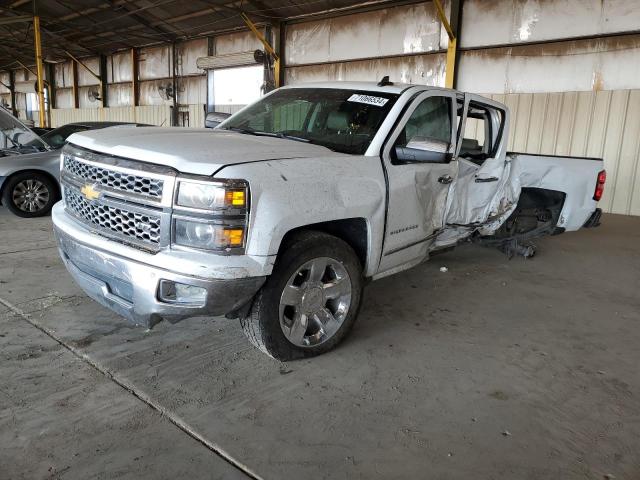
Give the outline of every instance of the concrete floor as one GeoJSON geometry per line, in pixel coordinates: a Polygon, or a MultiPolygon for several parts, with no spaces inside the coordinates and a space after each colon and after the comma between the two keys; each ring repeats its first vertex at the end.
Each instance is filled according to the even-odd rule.
{"type": "Polygon", "coordinates": [[[440,256],[408,272],[376,282],[367,289],[359,322],[350,337],[338,350],[316,359],[280,364],[251,349],[234,320],[192,318],[177,325],[161,324],[149,332],[136,328],[86,298],[65,272],[55,250],[49,219],[22,220],[0,211],[0,478],[248,478],[246,474],[263,478],[461,479],[567,479],[640,479],[640,219],[607,215],[601,228],[540,240],[537,258],[508,260],[499,252],[470,245],[440,256]]]}

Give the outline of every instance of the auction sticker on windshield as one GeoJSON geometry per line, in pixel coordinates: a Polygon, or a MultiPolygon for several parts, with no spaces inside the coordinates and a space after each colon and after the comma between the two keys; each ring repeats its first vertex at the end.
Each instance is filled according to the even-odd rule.
{"type": "Polygon", "coordinates": [[[362,103],[370,105],[378,106],[382,107],[388,102],[387,98],[373,96],[360,94],[354,94],[348,98],[348,101],[353,102],[362,103]]]}

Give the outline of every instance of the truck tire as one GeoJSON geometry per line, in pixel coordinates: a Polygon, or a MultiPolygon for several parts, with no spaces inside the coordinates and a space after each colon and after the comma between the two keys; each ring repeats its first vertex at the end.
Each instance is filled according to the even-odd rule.
{"type": "Polygon", "coordinates": [[[351,247],[339,238],[318,231],[304,231],[292,238],[276,262],[273,272],[255,298],[248,314],[240,319],[243,331],[253,345],[273,358],[283,361],[315,356],[333,349],[345,338],[353,326],[358,314],[363,288],[362,269],[359,259],[351,247]]]}
{"type": "Polygon", "coordinates": [[[2,204],[8,208],[12,213],[20,217],[27,218],[41,217],[49,214],[57,198],[57,194],[58,190],[56,184],[47,175],[36,172],[24,172],[16,174],[8,179],[4,186],[2,194],[2,204]]]}

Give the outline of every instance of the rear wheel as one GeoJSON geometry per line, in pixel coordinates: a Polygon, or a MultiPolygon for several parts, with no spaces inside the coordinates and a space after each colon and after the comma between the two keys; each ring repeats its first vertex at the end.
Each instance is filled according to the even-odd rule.
{"type": "Polygon", "coordinates": [[[272,357],[284,361],[322,354],[337,346],[346,336],[355,322],[359,308],[363,287],[361,265],[355,253],[349,245],[336,237],[319,232],[304,232],[295,237],[278,260],[270,277],[257,295],[247,316],[240,320],[244,333],[255,346],[272,357]]]}
{"type": "Polygon", "coordinates": [[[3,190],[2,203],[13,213],[18,216],[27,218],[44,216],[49,214],[56,200],[57,189],[55,184],[50,178],[43,174],[35,172],[26,172],[17,174],[8,180],[3,190]]]}

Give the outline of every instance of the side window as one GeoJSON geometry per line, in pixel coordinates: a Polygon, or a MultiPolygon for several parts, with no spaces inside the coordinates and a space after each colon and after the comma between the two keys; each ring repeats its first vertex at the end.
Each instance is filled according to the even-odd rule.
{"type": "Polygon", "coordinates": [[[466,123],[462,145],[462,150],[469,154],[482,153],[485,151],[486,139],[486,132],[488,128],[488,120],[483,116],[482,118],[468,117],[466,123]]]}
{"type": "MultiPolygon", "coordinates": [[[[467,115],[463,138],[461,140],[460,157],[466,158],[479,165],[492,156],[495,148],[495,142],[504,119],[501,111],[491,107],[479,104],[471,103],[467,115]]],[[[462,107],[459,103],[458,114],[459,129],[461,127],[460,123],[461,121],[462,107]]]]}
{"type": "Polygon", "coordinates": [[[451,145],[451,131],[452,127],[451,108],[451,98],[440,96],[431,96],[422,101],[412,113],[397,139],[392,152],[392,163],[398,164],[419,162],[434,163],[445,163],[450,161],[449,149],[451,145]]]}
{"type": "Polygon", "coordinates": [[[411,147],[411,144],[426,141],[432,141],[444,144],[449,147],[451,140],[451,115],[450,98],[434,96],[426,99],[415,109],[398,139],[397,145],[411,147]]]}

